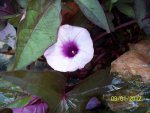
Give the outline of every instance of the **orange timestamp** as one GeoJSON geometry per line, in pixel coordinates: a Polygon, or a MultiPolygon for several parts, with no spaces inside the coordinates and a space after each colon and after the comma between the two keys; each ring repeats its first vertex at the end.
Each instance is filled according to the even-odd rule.
{"type": "Polygon", "coordinates": [[[115,102],[132,102],[139,101],[143,101],[143,97],[141,96],[139,96],[135,95],[137,96],[112,96],[110,97],[110,101],[115,102]]]}

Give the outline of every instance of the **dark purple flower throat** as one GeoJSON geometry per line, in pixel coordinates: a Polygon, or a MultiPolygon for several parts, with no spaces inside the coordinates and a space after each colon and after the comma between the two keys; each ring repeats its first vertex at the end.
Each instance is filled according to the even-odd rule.
{"type": "Polygon", "coordinates": [[[64,55],[65,56],[71,58],[75,56],[78,52],[79,50],[77,44],[73,41],[69,41],[65,43],[64,43],[62,47],[62,51],[64,55]]]}

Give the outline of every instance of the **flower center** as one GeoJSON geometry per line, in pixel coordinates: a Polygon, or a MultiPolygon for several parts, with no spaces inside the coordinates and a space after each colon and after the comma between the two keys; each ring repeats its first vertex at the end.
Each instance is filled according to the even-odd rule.
{"type": "Polygon", "coordinates": [[[65,56],[71,58],[75,56],[78,52],[79,48],[78,50],[77,44],[73,41],[70,41],[68,42],[64,44],[63,43],[62,51],[64,55],[65,56]]]}

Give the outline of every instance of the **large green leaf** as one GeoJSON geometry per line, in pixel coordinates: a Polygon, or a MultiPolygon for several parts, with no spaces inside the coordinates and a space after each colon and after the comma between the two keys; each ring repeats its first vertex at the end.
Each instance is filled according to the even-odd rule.
{"type": "Polygon", "coordinates": [[[73,113],[69,111],[76,111],[76,113],[83,113],[84,110],[84,113],[88,113],[90,111],[85,110],[85,108],[86,104],[91,97],[96,96],[98,97],[104,93],[108,92],[107,85],[111,84],[112,78],[112,76],[110,74],[110,70],[108,69],[106,70],[102,70],[95,73],[84,80],[72,90],[68,93],[67,92],[68,101],[67,99],[67,104],[69,107],[68,112],[69,113],[73,113]]]}
{"type": "Polygon", "coordinates": [[[16,54],[16,61],[14,67],[15,70],[18,70],[25,67],[29,64],[34,61],[43,54],[45,49],[49,46],[53,44],[56,40],[56,38],[57,30],[60,24],[61,19],[60,16],[61,4],[61,0],[30,0],[27,10],[26,18],[22,21],[21,22],[18,27],[18,36],[16,54]]]}
{"type": "MultiPolygon", "coordinates": [[[[86,94],[90,95],[95,93],[93,92],[97,93],[97,89],[98,90],[103,87],[111,83],[112,77],[110,74],[110,70],[108,69],[104,70],[101,70],[95,73],[84,80],[70,92],[67,94],[71,95],[70,94],[73,96],[80,96],[78,97],[82,98],[81,95],[83,96],[84,95],[88,95],[86,94]]],[[[102,89],[100,92],[102,93],[102,89]]]]}
{"type": "Polygon", "coordinates": [[[8,104],[15,103],[13,102],[19,99],[22,98],[28,94],[26,93],[19,87],[1,78],[0,79],[0,109],[4,107],[10,105],[8,104]]]}
{"type": "Polygon", "coordinates": [[[36,95],[40,97],[45,100],[49,104],[51,112],[53,113],[53,111],[59,103],[64,92],[65,83],[66,81],[64,76],[56,72],[37,72],[19,71],[16,71],[12,72],[6,72],[0,73],[0,76],[5,79],[17,85],[18,85],[23,89],[34,95],[36,95]]]}
{"type": "Polygon", "coordinates": [[[130,17],[135,18],[135,13],[133,8],[134,7],[126,3],[117,3],[116,5],[120,12],[121,12],[126,15],[130,17]]]}
{"type": "Polygon", "coordinates": [[[110,32],[106,17],[104,11],[102,7],[98,1],[99,0],[89,0],[87,3],[87,0],[75,0],[75,1],[79,6],[80,8],[87,18],[95,24],[104,29],[108,32],[110,32]]]}
{"type": "Polygon", "coordinates": [[[146,16],[146,0],[134,0],[135,4],[135,7],[136,17],[141,28],[142,27],[143,27],[142,19],[146,16]]]}
{"type": "Polygon", "coordinates": [[[136,15],[136,19],[138,20],[138,23],[141,28],[143,28],[146,33],[146,34],[150,36],[150,18],[149,17],[150,13],[150,9],[149,4],[150,4],[150,0],[134,0],[135,8],[134,7],[136,15]]]}
{"type": "Polygon", "coordinates": [[[117,0],[111,0],[112,5],[113,4],[119,1],[117,0]]]}
{"type": "Polygon", "coordinates": [[[25,97],[24,97],[15,101],[11,103],[6,107],[10,108],[17,108],[26,106],[30,101],[32,98],[32,96],[27,96],[25,97]]]}

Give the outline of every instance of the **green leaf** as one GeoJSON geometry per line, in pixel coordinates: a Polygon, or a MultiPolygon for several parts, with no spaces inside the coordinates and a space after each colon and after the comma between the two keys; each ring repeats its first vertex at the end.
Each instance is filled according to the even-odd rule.
{"type": "Polygon", "coordinates": [[[135,4],[135,8],[136,18],[137,19],[140,26],[141,27],[143,27],[142,19],[146,16],[146,0],[134,0],[135,4]]]}
{"type": "Polygon", "coordinates": [[[148,0],[134,0],[134,5],[135,3],[134,7],[135,6],[134,10],[135,8],[136,18],[140,27],[144,29],[145,33],[149,36],[150,36],[150,17],[149,19],[150,12],[150,8],[148,4],[150,4],[150,1],[148,0]]]}
{"type": "Polygon", "coordinates": [[[110,32],[106,17],[103,9],[98,0],[91,0],[87,2],[87,0],[75,0],[75,1],[79,6],[82,11],[86,17],[96,25],[104,29],[108,32],[110,32]]]}
{"type": "Polygon", "coordinates": [[[107,70],[102,70],[95,73],[84,80],[71,91],[67,94],[68,100],[68,106],[70,106],[70,109],[74,110],[72,109],[76,108],[76,112],[78,111],[79,113],[83,113],[83,112],[85,109],[86,104],[90,98],[94,96],[98,96],[98,97],[104,93],[108,92],[107,91],[107,90],[106,86],[110,84],[111,84],[112,78],[112,76],[110,74],[110,69],[105,69],[107,70]]]}
{"type": "Polygon", "coordinates": [[[15,27],[17,27],[18,26],[21,19],[21,15],[18,15],[18,16],[11,18],[8,20],[10,24],[11,24],[15,27]]]}
{"type": "MultiPolygon", "coordinates": [[[[109,84],[112,79],[111,75],[110,74],[110,69],[105,69],[107,70],[101,70],[97,72],[92,75],[91,75],[80,83],[79,84],[79,85],[74,88],[70,93],[69,91],[69,95],[71,94],[72,96],[76,96],[80,95],[81,96],[81,94],[84,95],[90,94],[88,95],[94,94],[94,90],[96,93],[97,91],[98,90],[103,87],[109,84]],[[91,88],[93,91],[90,91],[91,88]],[[94,88],[97,87],[96,89],[94,88]],[[94,81],[96,82],[93,82],[94,81]]],[[[102,94],[102,89],[101,92],[102,94]]],[[[83,97],[79,97],[81,98],[83,97]]]]}
{"type": "Polygon", "coordinates": [[[120,12],[121,12],[126,15],[130,17],[135,18],[135,13],[133,7],[126,3],[117,3],[116,5],[120,12]]]}
{"type": "Polygon", "coordinates": [[[18,4],[23,8],[27,8],[29,0],[17,0],[18,4]]]}
{"type": "Polygon", "coordinates": [[[29,103],[29,102],[32,98],[32,96],[27,96],[21,99],[19,99],[16,101],[11,103],[11,104],[6,107],[10,108],[16,108],[23,107],[29,103]]]}
{"type": "Polygon", "coordinates": [[[55,110],[55,109],[59,103],[64,92],[65,84],[66,80],[64,76],[56,72],[48,72],[50,71],[44,72],[37,72],[19,71],[16,71],[12,72],[6,72],[0,73],[0,76],[8,81],[9,81],[15,84],[20,86],[23,89],[27,91],[33,95],[35,95],[45,100],[49,105],[51,111],[55,110]]]}
{"type": "Polygon", "coordinates": [[[3,19],[1,20],[5,19],[9,19],[14,18],[20,16],[20,14],[13,14],[11,15],[1,16],[0,19],[3,19]]]}
{"type": "Polygon", "coordinates": [[[134,0],[120,0],[117,2],[128,3],[133,3],[134,0]]]}
{"type": "Polygon", "coordinates": [[[21,88],[5,80],[1,78],[0,79],[0,109],[4,107],[4,106],[8,106],[11,102],[12,103],[17,100],[27,95],[21,88]]]}
{"type": "Polygon", "coordinates": [[[111,0],[112,5],[113,4],[117,2],[119,0],[111,0]]]}
{"type": "Polygon", "coordinates": [[[57,30],[60,24],[61,19],[60,16],[61,4],[61,0],[31,0],[29,3],[27,10],[26,18],[22,21],[21,22],[18,27],[18,36],[16,54],[16,61],[14,67],[15,70],[18,70],[26,67],[26,66],[34,61],[43,54],[46,48],[50,46],[54,43],[56,42],[56,38],[57,30]]]}

